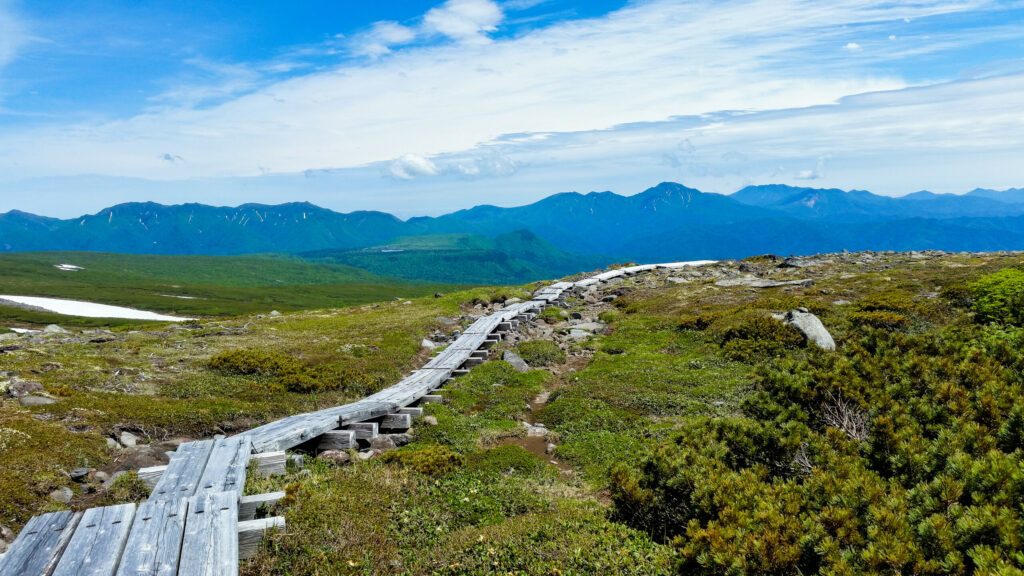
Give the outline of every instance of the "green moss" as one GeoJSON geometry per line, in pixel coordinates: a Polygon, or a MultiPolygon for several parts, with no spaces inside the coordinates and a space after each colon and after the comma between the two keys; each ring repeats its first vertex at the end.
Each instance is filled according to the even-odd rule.
{"type": "Polygon", "coordinates": [[[532,367],[544,367],[564,363],[566,359],[566,353],[554,342],[546,340],[533,340],[521,342],[516,348],[516,352],[532,367]]]}
{"type": "Polygon", "coordinates": [[[382,462],[396,463],[426,476],[435,477],[442,476],[461,466],[464,460],[462,455],[445,446],[433,444],[419,445],[396,451],[385,453],[382,458],[382,462]]]}

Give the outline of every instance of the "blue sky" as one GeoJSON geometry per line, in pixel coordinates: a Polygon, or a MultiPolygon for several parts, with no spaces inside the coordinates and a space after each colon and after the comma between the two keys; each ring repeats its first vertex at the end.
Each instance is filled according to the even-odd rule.
{"type": "Polygon", "coordinates": [[[637,192],[662,180],[673,180],[726,194],[747,184],[772,182],[863,189],[894,195],[925,189],[948,192],[1024,185],[1024,5],[1017,1],[919,0],[913,2],[776,0],[637,1],[489,0],[264,2],[42,1],[0,0],[0,211],[16,208],[65,218],[131,200],[227,204],[308,200],[338,210],[381,209],[405,216],[443,212],[482,203],[514,206],[563,190],[637,192]]]}

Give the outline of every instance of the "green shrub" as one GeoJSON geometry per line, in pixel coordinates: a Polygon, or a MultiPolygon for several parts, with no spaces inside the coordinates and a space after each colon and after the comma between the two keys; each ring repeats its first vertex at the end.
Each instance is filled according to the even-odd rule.
{"type": "Polygon", "coordinates": [[[1013,268],[1007,268],[983,277],[970,285],[974,299],[973,307],[978,321],[984,323],[996,322],[1019,326],[1024,326],[1024,270],[1013,268]]]}
{"type": "Polygon", "coordinates": [[[882,310],[873,310],[869,311],[859,311],[851,313],[850,318],[853,323],[860,326],[886,330],[896,330],[905,328],[910,325],[910,319],[906,316],[897,312],[882,310]]]}
{"type": "Polygon", "coordinates": [[[411,469],[426,476],[437,477],[445,475],[462,466],[464,462],[464,457],[458,453],[445,446],[434,444],[386,452],[380,459],[385,462],[392,462],[411,469]]]}
{"type": "Polygon", "coordinates": [[[291,392],[311,392],[330,388],[333,379],[323,371],[303,365],[293,358],[279,353],[253,349],[238,349],[222,352],[212,357],[207,364],[210,368],[224,375],[258,376],[273,379],[291,392]]]}
{"type": "Polygon", "coordinates": [[[253,349],[237,349],[222,352],[212,357],[207,364],[210,368],[225,375],[252,375],[272,377],[277,377],[289,372],[293,372],[299,369],[298,363],[292,358],[279,353],[253,349]]]}
{"type": "Polygon", "coordinates": [[[532,367],[549,366],[564,363],[566,360],[566,354],[555,342],[547,340],[534,340],[520,343],[516,349],[517,353],[532,367]]]}
{"type": "Polygon", "coordinates": [[[563,309],[553,306],[549,306],[543,309],[537,317],[549,324],[554,324],[561,321],[567,317],[563,309]]]}
{"type": "Polygon", "coordinates": [[[467,469],[473,471],[494,475],[510,474],[529,475],[543,473],[548,467],[547,463],[522,447],[517,445],[506,445],[496,447],[475,453],[468,458],[467,469]]]}
{"type": "Polygon", "coordinates": [[[737,325],[724,329],[720,341],[726,357],[734,360],[750,362],[764,361],[781,355],[787,350],[797,349],[805,346],[805,337],[796,329],[768,316],[760,314],[753,314],[748,316],[737,325]]]}

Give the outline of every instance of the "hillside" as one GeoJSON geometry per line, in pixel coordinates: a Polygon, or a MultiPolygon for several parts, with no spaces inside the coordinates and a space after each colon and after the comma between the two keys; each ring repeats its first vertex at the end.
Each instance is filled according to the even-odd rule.
{"type": "MultiPolygon", "coordinates": [[[[247,494],[285,490],[290,495],[272,508],[287,519],[288,529],[270,536],[256,557],[243,563],[243,575],[401,573],[411,574],[561,573],[642,575],[748,573],[1013,573],[1023,569],[1019,478],[1024,452],[1024,416],[1021,412],[1024,258],[1020,253],[976,254],[859,252],[788,259],[768,256],[614,279],[566,299],[491,348],[489,360],[446,385],[410,433],[344,456],[298,447],[284,477],[250,477],[247,494]],[[835,351],[816,348],[798,331],[771,315],[807,308],[834,337],[835,351]]],[[[53,499],[68,490],[74,508],[144,499],[149,489],[132,473],[109,479],[116,472],[159,462],[181,440],[243,430],[280,416],[345,403],[392,384],[428,359],[424,336],[444,344],[476,318],[529,294],[526,289],[481,289],[351,308],[201,321],[187,326],[4,336],[0,360],[7,398],[0,401],[5,450],[0,451],[0,515],[17,530],[31,513],[64,506],[53,499]],[[28,389],[53,402],[22,405],[16,391],[28,389]],[[138,446],[121,446],[124,431],[139,437],[138,446]],[[66,472],[84,466],[88,476],[75,482],[66,472]]],[[[429,241],[436,249],[460,240],[449,237],[429,241]]]]}
{"type": "Polygon", "coordinates": [[[596,268],[608,262],[606,258],[573,255],[559,249],[528,231],[520,230],[492,237],[470,234],[427,235],[400,238],[383,245],[348,251],[327,250],[299,253],[306,260],[343,264],[378,274],[413,280],[475,284],[496,284],[526,282],[542,278],[554,278],[589,268],[596,268]]]}
{"type": "MultiPolygon", "coordinates": [[[[248,313],[335,307],[376,301],[397,297],[410,297],[448,289],[449,285],[416,283],[375,275],[363,270],[341,265],[308,262],[295,258],[256,255],[227,257],[134,255],[81,252],[48,252],[44,253],[0,254],[0,294],[45,296],[98,302],[186,316],[218,316],[248,313]],[[57,265],[72,265],[73,269],[59,269],[57,265]]],[[[41,313],[23,309],[0,306],[0,320],[17,323],[102,324],[109,322],[41,313]]]]}
{"type": "Polygon", "coordinates": [[[4,251],[66,250],[153,254],[230,255],[258,253],[303,253],[313,258],[347,264],[379,274],[419,280],[486,283],[532,280],[585,270],[610,261],[647,261],[713,257],[741,258],[765,252],[803,254],[843,250],[995,250],[1024,248],[1024,206],[1018,188],[1005,191],[976,190],[962,196],[921,191],[897,199],[857,190],[818,189],[776,185],[750,186],[726,196],[667,182],[631,196],[602,192],[557,194],[527,205],[507,208],[484,205],[435,217],[416,217],[405,221],[381,212],[338,213],[302,202],[272,206],[250,204],[232,208],[193,204],[166,206],[150,203],[121,204],[81,218],[58,220],[14,211],[0,215],[0,246],[4,251]],[[428,247],[442,237],[478,238],[428,247]],[[513,233],[529,232],[515,252],[513,233]],[[397,242],[416,247],[397,252],[388,247],[397,242]]]}

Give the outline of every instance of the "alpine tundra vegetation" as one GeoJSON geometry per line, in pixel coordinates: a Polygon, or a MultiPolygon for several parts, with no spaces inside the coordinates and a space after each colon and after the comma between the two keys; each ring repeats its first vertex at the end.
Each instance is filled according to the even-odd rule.
{"type": "MultiPolygon", "coordinates": [[[[443,386],[441,403],[428,403],[408,434],[381,435],[357,454],[296,447],[282,476],[248,475],[245,494],[285,493],[267,513],[284,516],[286,528],[266,534],[256,555],[242,563],[243,574],[487,574],[1010,573],[1024,569],[1021,501],[1024,497],[1024,326],[1018,313],[1024,288],[1024,257],[1014,253],[966,254],[918,252],[830,254],[796,258],[762,256],[681,270],[652,270],[568,295],[490,350],[489,360],[443,386]],[[820,319],[837,344],[835,350],[822,349],[775,314],[799,309],[820,319]],[[530,367],[525,372],[500,359],[512,351],[530,367]],[[772,283],[722,282],[750,277],[772,283]]],[[[476,317],[526,297],[535,286],[467,291],[336,309],[207,318],[182,324],[141,324],[3,336],[1,494],[3,522],[14,531],[39,512],[144,500],[150,488],[135,471],[166,461],[165,451],[188,439],[234,433],[280,416],[343,403],[390,385],[432,353],[420,344],[426,335],[442,346],[476,317]]]]}

